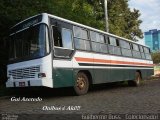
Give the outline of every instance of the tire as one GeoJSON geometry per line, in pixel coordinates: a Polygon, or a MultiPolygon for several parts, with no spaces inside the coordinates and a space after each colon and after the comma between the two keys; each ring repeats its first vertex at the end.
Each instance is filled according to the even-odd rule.
{"type": "Polygon", "coordinates": [[[77,74],[76,81],[74,86],[74,90],[77,96],[78,95],[83,95],[87,93],[89,88],[89,82],[88,78],[86,74],[82,72],[80,72],[77,74]]]}
{"type": "Polygon", "coordinates": [[[142,81],[141,76],[139,72],[136,72],[135,76],[135,80],[132,80],[128,81],[128,85],[130,86],[134,86],[138,87],[140,84],[141,79],[142,81]]]}

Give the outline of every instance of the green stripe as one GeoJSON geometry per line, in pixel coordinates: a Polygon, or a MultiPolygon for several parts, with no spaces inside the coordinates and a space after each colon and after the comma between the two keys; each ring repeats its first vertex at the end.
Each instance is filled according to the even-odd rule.
{"type": "Polygon", "coordinates": [[[73,75],[73,70],[70,68],[53,68],[53,86],[56,88],[61,87],[65,87],[74,86],[73,75]]]}
{"type": "MultiPolygon", "coordinates": [[[[62,87],[70,87],[75,85],[75,82],[77,73],[81,70],[85,70],[89,71],[92,77],[92,83],[95,84],[106,83],[120,81],[130,80],[134,80],[135,78],[136,69],[95,69],[89,68],[91,69],[83,68],[76,69],[68,68],[54,68],[53,71],[53,84],[55,88],[62,87]]],[[[142,75],[142,79],[144,79],[152,75],[153,75],[153,70],[138,69],[140,70],[142,75]]]]}

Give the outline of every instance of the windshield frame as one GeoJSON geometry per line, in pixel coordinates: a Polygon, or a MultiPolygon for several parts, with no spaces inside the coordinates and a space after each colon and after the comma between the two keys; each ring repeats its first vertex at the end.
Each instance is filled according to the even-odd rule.
{"type": "MultiPolygon", "coordinates": [[[[10,37],[9,42],[9,46],[12,39],[11,38],[11,37],[17,34],[25,31],[26,30],[32,29],[33,27],[37,27],[39,25],[40,26],[41,25],[45,25],[45,42],[44,40],[45,44],[45,48],[47,43],[48,45],[48,50],[50,51],[45,51],[45,54],[41,56],[38,56],[34,57],[30,55],[29,56],[25,56],[18,58],[16,58],[12,60],[10,60],[10,49],[9,51],[8,60],[8,64],[13,64],[14,63],[26,61],[36,59],[42,58],[50,54],[51,52],[51,43],[50,45],[51,42],[50,41],[49,28],[47,24],[45,23],[40,22],[40,23],[35,24],[31,26],[20,30],[15,32],[16,33],[13,32],[11,33],[9,37],[10,37]]],[[[39,40],[39,36],[38,34],[38,38],[39,40]]],[[[40,28],[39,31],[40,33],[40,28]]]]}

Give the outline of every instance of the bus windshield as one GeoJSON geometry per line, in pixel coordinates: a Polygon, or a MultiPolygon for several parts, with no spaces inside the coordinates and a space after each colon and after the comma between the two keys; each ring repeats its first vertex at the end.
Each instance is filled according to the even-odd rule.
{"type": "Polygon", "coordinates": [[[19,32],[11,36],[9,44],[9,61],[19,60],[22,61],[26,59],[32,59],[40,57],[42,57],[49,52],[49,46],[47,30],[47,26],[44,24],[40,24],[35,26],[29,27],[29,28],[19,32]]]}

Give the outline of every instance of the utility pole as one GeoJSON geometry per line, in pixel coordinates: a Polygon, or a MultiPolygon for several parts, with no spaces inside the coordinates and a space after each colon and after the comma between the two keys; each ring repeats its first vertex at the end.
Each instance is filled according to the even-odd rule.
{"type": "Polygon", "coordinates": [[[107,4],[107,0],[104,0],[104,8],[105,14],[105,18],[106,28],[105,26],[106,32],[109,32],[109,28],[108,19],[108,11],[107,4]]]}

